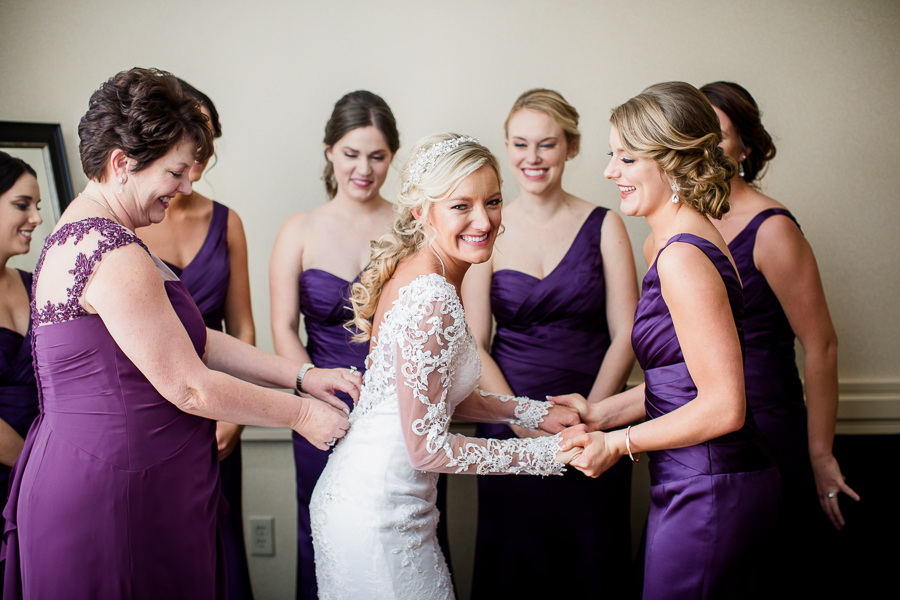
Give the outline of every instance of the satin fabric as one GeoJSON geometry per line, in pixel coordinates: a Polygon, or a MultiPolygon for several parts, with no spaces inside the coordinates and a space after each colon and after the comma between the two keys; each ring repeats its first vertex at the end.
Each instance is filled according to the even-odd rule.
{"type": "MultiPolygon", "coordinates": [[[[770,541],[780,505],[780,478],[773,459],[748,410],[746,421],[740,430],[694,446],[650,452],[651,498],[644,559],[643,599],[756,598],[755,577],[762,567],[765,544],[770,541]]],[[[655,261],[644,278],[632,333],[632,342],[638,360],[645,373],[646,388],[645,407],[648,419],[658,418],[683,406],[695,398],[697,391],[684,360],[672,319],[661,293],[655,261]]],[[[669,240],[665,247],[677,242],[691,244],[703,251],[720,273],[725,285],[737,329],[743,343],[742,331],[744,306],[741,284],[728,258],[711,242],[690,234],[678,234],[669,240]]]]}
{"type": "MultiPolygon", "coordinates": [[[[472,598],[557,596],[560,589],[578,597],[593,597],[601,581],[604,594],[626,595],[630,581],[631,548],[630,521],[631,464],[624,459],[596,480],[571,469],[562,477],[479,477],[479,516],[472,598]],[[535,517],[535,509],[546,508],[546,521],[535,517]]],[[[606,291],[600,247],[601,229],[607,210],[599,206],[590,213],[559,265],[542,280],[514,270],[499,270],[492,275],[491,308],[498,324],[491,353],[515,394],[537,399],[569,393],[589,394],[610,343],[605,304],[606,291]]],[[[515,437],[506,425],[479,424],[476,436],[503,438],[515,437]]]]}
{"type": "MultiPolygon", "coordinates": [[[[213,215],[203,244],[195,257],[182,269],[170,264],[165,263],[183,282],[197,306],[207,327],[216,331],[223,331],[226,298],[230,279],[230,266],[227,239],[228,207],[213,201],[213,215]]],[[[242,502],[242,448],[239,440],[232,453],[220,463],[221,490],[229,508],[220,523],[225,549],[229,596],[229,600],[252,600],[253,596],[248,565],[244,534],[242,502]]]]}

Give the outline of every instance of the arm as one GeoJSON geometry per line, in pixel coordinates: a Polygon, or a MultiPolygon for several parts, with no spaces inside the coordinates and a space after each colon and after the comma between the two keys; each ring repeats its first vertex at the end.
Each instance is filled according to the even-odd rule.
{"type": "Polygon", "coordinates": [[[302,364],[312,362],[299,337],[300,305],[298,281],[302,270],[303,239],[301,223],[302,214],[296,214],[289,218],[282,227],[275,242],[270,261],[269,271],[271,324],[274,349],[277,354],[302,364]]]}
{"type": "Polygon", "coordinates": [[[22,450],[24,445],[24,439],[5,421],[0,418],[0,463],[8,467],[12,467],[22,450]]]}
{"type": "Polygon", "coordinates": [[[578,411],[581,421],[585,424],[588,431],[603,431],[620,428],[633,423],[644,420],[646,414],[644,406],[645,383],[595,403],[588,402],[581,394],[572,394],[547,398],[555,404],[570,407],[578,411]]]}
{"type": "MultiPolygon", "coordinates": [[[[227,333],[251,345],[255,345],[255,329],[251,306],[246,239],[241,221],[237,213],[229,209],[227,228],[227,242],[230,271],[229,284],[225,300],[225,328],[227,333]]],[[[227,458],[234,450],[240,439],[244,426],[220,421],[216,431],[219,460],[227,458]]]]}
{"type": "MultiPolygon", "coordinates": [[[[658,258],[657,265],[663,297],[669,309],[685,362],[697,389],[697,397],[670,413],[631,428],[630,437],[632,452],[637,452],[691,446],[716,438],[741,428],[745,420],[746,402],[743,377],[743,363],[740,342],[723,280],[715,267],[701,250],[689,244],[678,243],[670,245],[658,258]]],[[[598,476],[627,453],[625,445],[625,431],[585,433],[578,427],[563,433],[563,450],[584,444],[584,454],[570,463],[591,476],[598,476]]]]}
{"type": "MultiPolygon", "coordinates": [[[[272,427],[291,427],[321,449],[327,449],[327,442],[343,436],[349,424],[345,413],[323,402],[261,388],[205,367],[167,297],[163,283],[151,258],[136,243],[106,253],[83,295],[86,308],[97,313],[121,350],[139,369],[160,394],[183,412],[217,420],[272,427]]],[[[214,337],[208,353],[213,367],[243,365],[232,370],[243,374],[257,366],[262,372],[250,379],[290,388],[291,375],[285,362],[269,359],[271,366],[263,367],[265,353],[221,333],[214,337]],[[223,340],[246,349],[246,357],[255,357],[251,365],[241,357],[231,356],[224,344],[215,343],[223,340]]]]}
{"type": "Polygon", "coordinates": [[[602,226],[601,247],[606,294],[606,306],[607,320],[611,341],[594,384],[588,397],[588,402],[597,402],[606,399],[622,390],[635,362],[631,339],[632,326],[638,299],[637,278],[631,244],[622,220],[616,213],[609,211],[606,215],[602,226]]]}
{"type": "MultiPolygon", "coordinates": [[[[469,438],[447,432],[451,416],[446,401],[450,392],[456,357],[466,339],[466,327],[461,307],[453,304],[448,295],[427,301],[424,308],[409,305],[404,330],[397,339],[396,374],[400,421],[411,465],[417,470],[459,473],[525,473],[545,475],[561,474],[564,465],[557,461],[558,441],[557,436],[523,440],[518,439],[502,440],[469,438]]],[[[510,413],[514,412],[514,404],[509,402],[510,413]]],[[[412,302],[419,302],[414,298],[408,298],[412,302]]],[[[395,304],[393,311],[402,305],[395,304]]]]}
{"type": "Polygon", "coordinates": [[[858,501],[860,497],[846,484],[839,465],[832,452],[838,403],[837,356],[837,337],[831,320],[815,258],[810,246],[793,221],[785,217],[776,216],[768,219],[760,226],[754,251],[754,260],[759,271],[763,274],[779,301],[795,334],[804,348],[804,371],[808,416],[809,451],[821,506],[836,528],[840,529],[844,524],[836,493],[843,492],[858,501]],[[828,493],[836,494],[829,498],[828,493]]]}

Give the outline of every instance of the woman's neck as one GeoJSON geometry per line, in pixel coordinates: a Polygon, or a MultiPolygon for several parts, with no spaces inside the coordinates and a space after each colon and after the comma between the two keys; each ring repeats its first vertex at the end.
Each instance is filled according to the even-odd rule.
{"type": "Polygon", "coordinates": [[[523,190],[516,201],[520,208],[518,210],[532,218],[542,221],[549,221],[561,210],[565,210],[569,208],[571,197],[559,186],[551,190],[547,190],[540,194],[535,194],[523,190]]]}
{"type": "Polygon", "coordinates": [[[386,202],[379,194],[373,197],[363,201],[353,199],[343,194],[339,190],[335,197],[331,199],[330,203],[337,211],[348,216],[362,216],[366,218],[379,212],[383,207],[386,202]]]}

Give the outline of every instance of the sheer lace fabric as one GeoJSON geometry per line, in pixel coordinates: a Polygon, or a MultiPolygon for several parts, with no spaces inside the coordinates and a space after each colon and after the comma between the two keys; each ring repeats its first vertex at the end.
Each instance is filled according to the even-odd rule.
{"type": "Polygon", "coordinates": [[[422,276],[401,290],[399,298],[385,315],[370,356],[360,400],[351,417],[351,430],[334,451],[313,494],[311,512],[320,598],[453,598],[453,593],[444,559],[436,541],[435,485],[438,472],[468,473],[559,474],[565,469],[555,458],[559,443],[557,436],[518,440],[487,440],[451,434],[448,430],[453,412],[469,418],[536,426],[547,411],[547,403],[522,398],[502,397],[475,391],[481,373],[476,344],[466,325],[463,310],[455,289],[440,275],[422,276]]]}

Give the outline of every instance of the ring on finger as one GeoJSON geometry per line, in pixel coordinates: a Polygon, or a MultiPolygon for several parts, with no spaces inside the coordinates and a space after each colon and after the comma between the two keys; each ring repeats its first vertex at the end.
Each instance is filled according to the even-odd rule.
{"type": "Polygon", "coordinates": [[[834,498],[837,496],[837,492],[830,492],[826,495],[829,499],[834,498]]]}
{"type": "Polygon", "coordinates": [[[349,369],[351,373],[355,373],[359,371],[355,365],[350,367],[349,369]]]}
{"type": "Polygon", "coordinates": [[[337,441],[337,438],[334,438],[329,442],[326,444],[330,447],[334,447],[337,441]]]}

